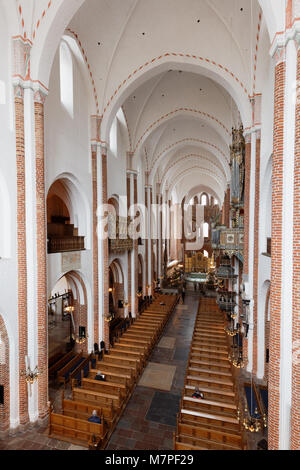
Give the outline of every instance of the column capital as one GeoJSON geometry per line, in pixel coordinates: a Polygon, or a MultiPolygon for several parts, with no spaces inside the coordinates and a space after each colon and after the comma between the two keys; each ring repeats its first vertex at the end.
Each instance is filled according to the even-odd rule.
{"type": "Polygon", "coordinates": [[[100,144],[101,142],[101,130],[102,116],[96,115],[91,115],[90,118],[90,128],[91,142],[94,143],[100,144]]]}
{"type": "Polygon", "coordinates": [[[262,94],[254,94],[250,99],[252,106],[253,123],[253,127],[260,126],[261,126],[261,110],[262,98],[262,94]]]}
{"type": "Polygon", "coordinates": [[[107,144],[104,142],[100,142],[100,146],[101,150],[103,156],[107,156],[107,144]]]}
{"type": "Polygon", "coordinates": [[[132,166],[132,161],[134,156],[134,152],[131,151],[127,151],[126,156],[127,163],[127,167],[130,171],[132,169],[133,165],[132,166]]]}
{"type": "Polygon", "coordinates": [[[23,100],[24,98],[24,88],[22,86],[18,85],[16,86],[14,86],[14,98],[17,98],[23,100]]]}
{"type": "Polygon", "coordinates": [[[44,105],[47,95],[46,96],[42,90],[39,90],[34,92],[34,101],[35,103],[39,103],[44,105]]]}
{"type": "Polygon", "coordinates": [[[105,143],[101,142],[91,141],[91,144],[92,152],[97,152],[98,148],[100,150],[101,154],[106,156],[107,154],[107,147],[105,143]]]}
{"type": "Polygon", "coordinates": [[[255,134],[256,134],[256,138],[259,139],[261,135],[261,126],[259,125],[257,125],[252,127],[246,130],[248,131],[245,134],[245,142],[246,144],[250,144],[252,140],[252,135],[255,134]]]}
{"type": "Polygon", "coordinates": [[[12,66],[13,70],[12,77],[12,83],[14,88],[20,87],[24,89],[31,89],[35,92],[41,92],[45,96],[47,96],[49,91],[48,88],[39,80],[31,78],[31,69],[30,65],[31,61],[31,56],[32,42],[28,39],[24,38],[21,36],[16,36],[12,38],[12,66]]]}
{"type": "Polygon", "coordinates": [[[270,49],[270,54],[275,61],[276,66],[280,63],[285,61],[285,50],[287,45],[289,41],[295,41],[297,48],[300,48],[300,19],[296,19],[293,23],[286,31],[278,32],[275,36],[270,49]]]}
{"type": "Polygon", "coordinates": [[[128,176],[133,175],[135,177],[137,177],[138,173],[137,171],[131,169],[127,169],[126,172],[128,176]]]}

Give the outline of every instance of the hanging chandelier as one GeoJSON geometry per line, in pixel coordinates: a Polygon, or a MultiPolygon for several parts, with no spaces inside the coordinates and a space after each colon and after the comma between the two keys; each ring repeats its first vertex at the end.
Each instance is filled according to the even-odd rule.
{"type": "Polygon", "coordinates": [[[233,337],[234,337],[239,333],[239,329],[235,329],[231,327],[225,327],[224,330],[228,336],[233,337]]]}
{"type": "Polygon", "coordinates": [[[238,369],[245,368],[247,364],[248,361],[244,360],[242,356],[242,354],[240,354],[238,358],[235,358],[232,362],[233,366],[238,369]]]}
{"type": "MultiPolygon", "coordinates": [[[[258,418],[248,417],[250,418],[245,418],[243,421],[243,425],[245,429],[246,430],[252,433],[257,433],[261,431],[261,424],[258,418]]],[[[255,413],[257,412],[258,414],[258,410],[256,409],[255,409],[255,413]]]]}
{"type": "Polygon", "coordinates": [[[37,366],[36,367],[34,370],[32,370],[28,367],[26,371],[22,370],[20,374],[21,377],[25,377],[25,380],[27,384],[32,385],[37,381],[42,372],[42,371],[39,370],[37,366]]]}
{"type": "Polygon", "coordinates": [[[262,427],[259,412],[257,407],[255,407],[254,412],[254,413],[252,412],[253,408],[253,394],[254,390],[253,385],[253,372],[251,372],[251,383],[250,387],[251,392],[250,399],[250,409],[251,411],[249,412],[247,403],[247,399],[246,397],[245,408],[245,417],[243,421],[243,425],[245,429],[246,430],[252,433],[257,433],[261,431],[262,427]]]}

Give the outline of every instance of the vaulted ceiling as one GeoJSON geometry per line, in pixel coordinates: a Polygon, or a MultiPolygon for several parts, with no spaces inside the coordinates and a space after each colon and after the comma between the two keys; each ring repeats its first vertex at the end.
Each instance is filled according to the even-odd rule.
{"type": "Polygon", "coordinates": [[[16,0],[16,4],[22,7],[25,15],[23,28],[33,41],[32,68],[42,82],[48,84],[51,59],[51,47],[58,47],[61,30],[76,42],[81,53],[91,95],[91,114],[103,115],[101,140],[108,141],[111,124],[121,107],[127,124],[131,151],[143,157],[150,184],[160,183],[164,189],[176,189],[179,199],[194,186],[207,185],[217,194],[221,202],[230,177],[229,168],[229,147],[231,139],[231,127],[243,123],[245,128],[252,125],[251,97],[260,91],[261,80],[258,62],[267,63],[271,36],[276,28],[277,11],[282,9],[283,0],[272,0],[272,9],[262,0],[62,0],[58,2],[42,0],[26,0],[27,9],[24,8],[24,0],[16,0]],[[44,45],[48,52],[39,60],[39,54],[44,45]],[[264,19],[261,8],[268,13],[268,22],[264,19]]]}

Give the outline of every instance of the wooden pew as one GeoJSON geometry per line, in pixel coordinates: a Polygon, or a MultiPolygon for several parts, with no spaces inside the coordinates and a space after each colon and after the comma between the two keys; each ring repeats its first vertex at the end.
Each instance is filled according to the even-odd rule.
{"type": "Polygon", "coordinates": [[[150,346],[152,350],[155,344],[155,338],[152,337],[152,335],[144,334],[143,333],[143,338],[145,339],[141,339],[141,333],[133,332],[129,331],[123,336],[127,339],[130,339],[135,340],[141,343],[147,344],[151,345],[150,346]]]}
{"type": "Polygon", "coordinates": [[[91,423],[86,420],[77,419],[72,417],[67,416],[53,413],[50,413],[49,420],[49,437],[56,438],[84,446],[84,447],[88,447],[94,435],[97,438],[98,446],[104,437],[105,433],[105,427],[104,423],[99,424],[91,423]]]}
{"type": "Polygon", "coordinates": [[[148,357],[151,351],[151,346],[150,342],[141,342],[137,340],[133,339],[125,338],[127,337],[123,337],[118,340],[117,345],[120,346],[130,348],[135,348],[135,347],[144,349],[147,357],[148,357]]]}
{"type": "MultiPolygon", "coordinates": [[[[201,388],[201,392],[203,393],[205,398],[209,400],[215,400],[227,403],[233,403],[235,399],[235,395],[234,392],[230,391],[223,390],[211,387],[207,387],[203,386],[201,388]]],[[[195,387],[194,386],[185,384],[184,392],[186,397],[187,396],[192,397],[195,391],[195,387]]]]}
{"type": "Polygon", "coordinates": [[[138,376],[141,371],[142,365],[140,359],[126,357],[122,355],[116,355],[110,354],[104,356],[102,363],[107,364],[114,364],[119,366],[123,366],[132,369],[135,373],[138,376]]]}
{"type": "Polygon", "coordinates": [[[202,367],[197,366],[194,361],[190,361],[189,370],[190,375],[195,375],[200,377],[204,377],[211,378],[232,380],[232,375],[230,372],[226,372],[218,370],[217,371],[202,367]]]}
{"type": "Polygon", "coordinates": [[[148,351],[146,347],[132,344],[128,342],[124,341],[122,342],[121,340],[115,343],[115,347],[119,350],[124,352],[129,351],[138,352],[145,356],[146,360],[148,356],[148,351]]]}
{"type": "Polygon", "coordinates": [[[121,404],[120,396],[107,393],[99,392],[94,390],[90,390],[81,388],[74,387],[72,391],[73,400],[78,401],[90,403],[94,403],[98,407],[102,407],[115,409],[117,412],[120,410],[121,404]]]}
{"type": "Polygon", "coordinates": [[[99,370],[103,373],[106,374],[112,372],[112,373],[126,375],[130,377],[130,381],[134,383],[135,382],[136,374],[135,370],[133,368],[121,365],[109,363],[104,361],[98,362],[97,363],[97,370],[99,370]]]}
{"type": "Polygon", "coordinates": [[[66,354],[58,361],[49,368],[49,376],[51,376],[55,375],[57,371],[63,367],[74,357],[75,357],[75,353],[72,351],[71,351],[66,354]]]}
{"type": "Polygon", "coordinates": [[[218,362],[210,360],[201,360],[196,357],[196,359],[193,354],[190,358],[189,362],[190,366],[194,367],[198,367],[208,369],[212,371],[218,372],[219,371],[229,372],[230,370],[230,373],[228,373],[228,376],[231,376],[231,367],[230,363],[226,364],[219,364],[218,362]]]}
{"type": "Polygon", "coordinates": [[[221,431],[225,430],[225,432],[229,431],[237,434],[240,436],[240,428],[239,421],[235,418],[223,416],[220,416],[216,414],[203,412],[199,412],[192,410],[181,409],[181,421],[187,424],[198,425],[203,426],[221,431]]]}
{"type": "Polygon", "coordinates": [[[63,383],[65,385],[68,381],[70,377],[70,374],[74,366],[78,365],[79,366],[81,362],[80,362],[83,358],[83,354],[81,353],[79,354],[78,354],[61,369],[58,371],[57,376],[59,383],[63,383]]]}
{"type": "Polygon", "coordinates": [[[216,449],[223,450],[238,450],[244,447],[240,423],[237,417],[237,401],[235,393],[232,367],[228,360],[228,339],[224,329],[225,317],[217,307],[215,300],[202,300],[200,300],[198,312],[195,324],[185,381],[185,385],[181,403],[181,410],[178,417],[177,430],[175,435],[174,444],[176,450],[216,449]],[[196,387],[204,394],[204,399],[197,399],[192,397],[196,387]]]}
{"type": "Polygon", "coordinates": [[[188,410],[194,410],[196,411],[217,414],[221,416],[230,416],[235,418],[237,415],[237,406],[233,403],[227,403],[223,402],[204,399],[203,400],[194,398],[188,396],[184,396],[182,400],[181,407],[188,410]]]}
{"type": "Polygon", "coordinates": [[[122,399],[126,399],[128,395],[128,390],[126,386],[124,384],[105,381],[98,381],[91,379],[87,378],[81,380],[81,388],[89,390],[93,390],[119,396],[121,400],[122,399]]]}
{"type": "MultiPolygon", "coordinates": [[[[120,384],[118,383],[125,385],[130,391],[134,383],[132,376],[129,375],[112,372],[104,372],[100,369],[101,373],[103,372],[105,376],[107,381],[110,382],[120,384]]],[[[94,380],[97,374],[98,370],[94,369],[91,369],[87,378],[94,380]]]]}
{"type": "Polygon", "coordinates": [[[198,449],[199,450],[240,450],[240,448],[232,445],[214,441],[192,435],[188,436],[188,435],[181,434],[178,436],[176,436],[176,450],[188,450],[186,449],[194,450],[198,449]]]}
{"type": "Polygon", "coordinates": [[[63,399],[62,404],[62,414],[79,419],[88,419],[92,414],[95,409],[97,411],[97,415],[101,418],[103,416],[105,421],[111,422],[116,415],[111,407],[105,408],[107,407],[100,407],[100,408],[86,402],[82,402],[63,399]]]}
{"type": "MultiPolygon", "coordinates": [[[[72,386],[72,400],[63,400],[63,413],[60,418],[56,418],[55,413],[52,422],[52,432],[51,437],[60,433],[58,438],[63,440],[74,441],[88,442],[91,449],[105,444],[94,442],[90,445],[91,437],[96,436],[99,441],[99,435],[94,432],[92,436],[88,436],[88,430],[84,427],[82,431],[77,421],[85,423],[95,409],[108,425],[105,436],[105,443],[107,442],[127,401],[128,396],[144,366],[147,359],[177,303],[178,298],[174,296],[159,296],[149,308],[154,309],[154,313],[147,313],[135,320],[131,326],[119,338],[108,354],[104,354],[103,359],[93,364],[94,368],[89,370],[88,376],[83,378],[76,375],[76,380],[80,381],[81,387],[72,386]],[[96,381],[95,377],[98,371],[106,375],[106,381],[96,381]],[[59,424],[53,422],[62,418],[74,421],[63,422],[59,424]],[[159,303],[163,300],[167,304],[163,310],[159,303]],[[60,430],[53,432],[53,425],[60,426],[60,430]],[[78,429],[84,433],[84,437],[78,434],[78,429]]],[[[61,372],[70,371],[74,365],[75,361],[61,372]]],[[[72,373],[78,373],[77,367],[72,373]]]]}
{"type": "Polygon", "coordinates": [[[197,387],[201,389],[201,386],[211,386],[215,388],[227,391],[233,391],[234,389],[234,385],[232,381],[231,380],[223,379],[211,378],[194,374],[196,375],[192,375],[193,371],[192,372],[190,368],[189,371],[189,375],[186,376],[186,381],[187,385],[191,385],[197,387]]]}
{"type": "Polygon", "coordinates": [[[134,351],[125,350],[121,348],[118,347],[118,345],[115,345],[110,351],[110,356],[123,356],[125,357],[138,359],[141,363],[141,367],[144,367],[146,362],[146,359],[144,353],[142,353],[134,351]]]}
{"type": "Polygon", "coordinates": [[[223,431],[219,431],[215,429],[211,429],[204,427],[197,426],[185,424],[178,422],[178,430],[180,435],[188,436],[192,436],[201,439],[212,441],[216,443],[221,443],[229,445],[235,449],[239,450],[243,448],[242,437],[238,435],[223,431]]]}

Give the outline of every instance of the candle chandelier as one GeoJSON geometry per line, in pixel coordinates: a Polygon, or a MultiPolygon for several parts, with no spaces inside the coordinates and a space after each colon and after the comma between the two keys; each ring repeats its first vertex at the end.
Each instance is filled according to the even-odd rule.
{"type": "Polygon", "coordinates": [[[26,383],[30,385],[33,385],[38,379],[42,372],[42,371],[39,370],[37,366],[36,366],[34,370],[32,370],[28,367],[25,372],[23,369],[20,374],[21,377],[25,377],[26,383]]]}
{"type": "Polygon", "coordinates": [[[244,410],[245,412],[245,416],[243,420],[243,425],[246,431],[248,431],[252,433],[256,433],[260,432],[262,428],[261,423],[260,415],[257,407],[254,408],[254,412],[252,411],[253,409],[253,402],[254,404],[253,395],[254,391],[253,382],[253,372],[251,372],[251,376],[250,397],[250,411],[249,411],[247,402],[247,398],[245,398],[245,406],[244,410]]]}
{"type": "Polygon", "coordinates": [[[39,377],[42,373],[42,370],[37,367],[39,366],[36,366],[32,371],[30,364],[30,359],[27,355],[25,358],[25,362],[26,370],[21,370],[20,375],[22,378],[25,377],[25,380],[28,385],[32,385],[36,382],[37,382],[39,377]]]}

